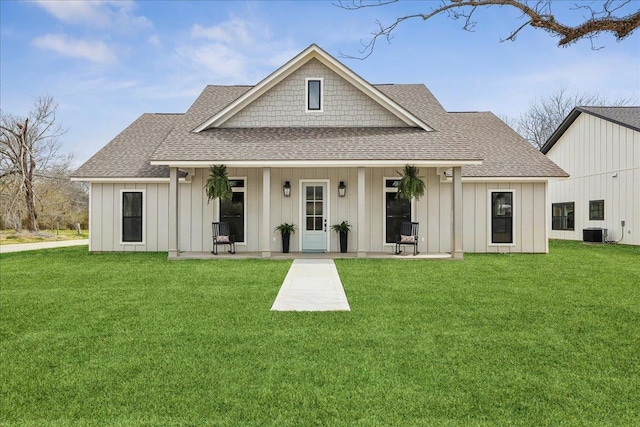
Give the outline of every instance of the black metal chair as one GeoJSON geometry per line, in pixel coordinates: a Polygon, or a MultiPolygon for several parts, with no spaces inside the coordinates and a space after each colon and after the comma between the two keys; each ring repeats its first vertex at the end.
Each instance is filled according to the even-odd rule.
{"type": "Polygon", "coordinates": [[[213,240],[213,250],[211,254],[218,255],[218,245],[229,245],[229,250],[227,251],[231,254],[235,254],[236,249],[235,244],[235,236],[230,234],[230,230],[229,223],[225,222],[212,222],[213,240]]]}
{"type": "Polygon", "coordinates": [[[396,239],[395,254],[401,254],[400,246],[405,246],[409,245],[413,246],[413,256],[417,255],[419,253],[418,246],[419,241],[418,234],[419,222],[402,222],[400,229],[400,235],[396,235],[396,239]]]}

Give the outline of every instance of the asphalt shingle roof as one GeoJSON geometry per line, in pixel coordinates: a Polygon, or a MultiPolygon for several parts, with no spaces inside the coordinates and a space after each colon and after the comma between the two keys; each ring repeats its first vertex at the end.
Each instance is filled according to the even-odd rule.
{"type": "Polygon", "coordinates": [[[542,153],[546,154],[555,144],[577,118],[582,113],[586,113],[631,129],[636,131],[640,131],[640,106],[620,107],[604,107],[583,106],[574,108],[558,127],[545,143],[541,149],[542,153]]]}
{"type": "Polygon", "coordinates": [[[150,166],[148,161],[204,161],[217,163],[234,160],[441,160],[483,160],[483,165],[463,167],[463,176],[490,177],[560,177],[568,175],[529,144],[493,114],[486,112],[448,113],[425,86],[420,84],[404,85],[373,85],[380,91],[433,128],[435,132],[428,132],[418,128],[366,128],[358,127],[340,128],[318,127],[296,128],[216,128],[197,133],[191,131],[248,91],[251,86],[207,86],[185,114],[177,115],[144,114],[75,172],[74,177],[167,177],[168,169],[164,166],[150,166]]]}
{"type": "Polygon", "coordinates": [[[594,115],[630,128],[640,131],[640,106],[624,107],[594,107],[582,106],[577,109],[594,115]]]}
{"type": "Polygon", "coordinates": [[[72,174],[75,178],[156,178],[169,176],[169,168],[165,166],[152,166],[149,162],[150,157],[159,144],[182,118],[185,114],[153,114],[145,113],[124,130],[72,174]]]}

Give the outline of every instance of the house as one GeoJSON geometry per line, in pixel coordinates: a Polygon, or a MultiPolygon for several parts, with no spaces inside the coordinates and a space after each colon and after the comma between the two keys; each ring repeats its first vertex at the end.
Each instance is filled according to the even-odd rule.
{"type": "Polygon", "coordinates": [[[576,107],[565,119],[544,145],[541,151],[570,174],[570,179],[551,182],[549,186],[549,196],[551,212],[550,237],[556,239],[613,241],[625,244],[640,245],[640,107],[576,107]]]}
{"type": "Polygon", "coordinates": [[[208,252],[212,250],[212,221],[229,222],[236,237],[237,250],[268,257],[281,250],[280,237],[273,228],[285,222],[299,225],[291,243],[291,252],[337,252],[339,238],[329,227],[346,220],[353,226],[347,250],[360,256],[375,253],[392,253],[401,221],[419,221],[419,244],[422,253],[444,253],[460,259],[465,252],[547,252],[547,188],[549,181],[567,174],[490,112],[448,113],[423,84],[372,85],[316,45],[310,46],[254,86],[207,86],[185,114],[143,114],[75,172],[72,178],[90,183],[90,251],[167,251],[171,259],[185,252],[208,252]],[[211,165],[226,165],[233,187],[233,199],[222,203],[217,200],[208,203],[204,189],[211,165]],[[396,198],[398,173],[406,164],[417,166],[426,184],[426,196],[412,201],[396,198]]]}

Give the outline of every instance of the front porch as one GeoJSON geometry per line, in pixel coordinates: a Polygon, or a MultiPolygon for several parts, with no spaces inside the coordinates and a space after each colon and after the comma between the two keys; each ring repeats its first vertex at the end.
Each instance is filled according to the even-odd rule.
{"type": "MultiPolygon", "coordinates": [[[[221,252],[217,255],[214,255],[209,252],[188,252],[184,251],[177,256],[169,256],[168,260],[181,260],[194,259],[205,260],[228,259],[259,259],[284,260],[307,259],[349,259],[364,258],[354,252],[344,253],[336,252],[316,253],[294,252],[287,253],[277,252],[271,252],[271,256],[267,258],[263,257],[262,252],[237,252],[233,255],[226,252],[221,252]]],[[[420,253],[414,256],[410,251],[397,255],[391,253],[375,252],[366,254],[365,258],[374,259],[391,259],[414,260],[423,260],[427,259],[434,260],[441,260],[462,259],[454,257],[451,253],[420,253]]]]}
{"type": "Polygon", "coordinates": [[[461,165],[424,161],[420,165],[427,189],[423,200],[397,201],[395,194],[401,162],[366,166],[347,164],[336,167],[313,164],[308,167],[267,167],[260,165],[230,164],[228,170],[230,179],[236,184],[231,205],[207,200],[203,190],[209,169],[203,168],[170,167],[168,198],[168,254],[170,259],[185,258],[209,259],[212,246],[211,224],[216,221],[229,222],[238,248],[238,253],[232,257],[289,259],[302,258],[349,258],[353,257],[431,259],[462,258],[462,192],[461,165]],[[405,220],[420,223],[419,240],[420,255],[395,255],[393,251],[400,225],[405,220]],[[281,234],[274,229],[282,223],[296,224],[297,230],[291,240],[291,254],[281,254],[281,234]],[[351,224],[347,254],[339,253],[339,235],[330,227],[343,221],[351,224]],[[188,171],[187,178],[178,178],[183,171],[188,171]],[[443,174],[446,169],[452,171],[448,178],[443,174]]]}

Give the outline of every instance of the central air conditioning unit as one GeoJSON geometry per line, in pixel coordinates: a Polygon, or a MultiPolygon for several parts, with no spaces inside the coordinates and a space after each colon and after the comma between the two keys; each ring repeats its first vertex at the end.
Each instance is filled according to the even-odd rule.
{"type": "Polygon", "coordinates": [[[593,227],[591,228],[587,228],[583,229],[583,242],[588,243],[605,243],[607,240],[607,229],[601,228],[593,227]]]}

